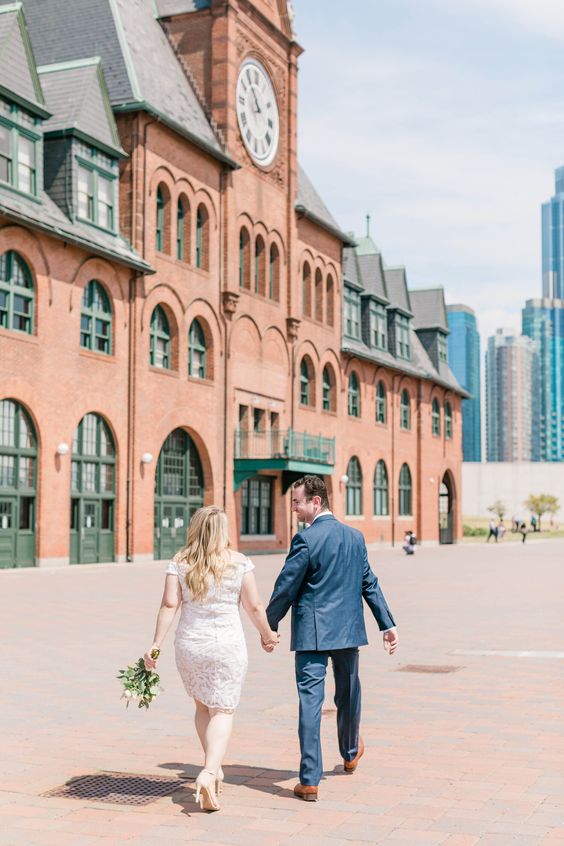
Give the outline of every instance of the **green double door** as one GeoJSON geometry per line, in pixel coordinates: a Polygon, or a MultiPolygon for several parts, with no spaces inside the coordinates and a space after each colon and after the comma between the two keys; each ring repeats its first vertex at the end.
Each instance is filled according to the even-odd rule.
{"type": "Polygon", "coordinates": [[[35,497],[4,496],[0,494],[0,568],[35,566],[35,497]]]}
{"type": "Polygon", "coordinates": [[[161,451],[158,462],[155,483],[154,522],[154,560],[169,560],[185,543],[189,521],[194,512],[204,504],[204,490],[202,466],[198,452],[192,440],[184,430],[178,428],[168,436],[161,451]]]}
{"type": "Polygon", "coordinates": [[[73,498],[71,507],[70,563],[91,563],[114,561],[113,501],[83,498],[73,498]]]}
{"type": "Polygon", "coordinates": [[[33,424],[26,410],[14,400],[6,399],[0,401],[0,568],[8,568],[34,566],[36,541],[35,534],[36,511],[37,453],[37,440],[33,424]]]}

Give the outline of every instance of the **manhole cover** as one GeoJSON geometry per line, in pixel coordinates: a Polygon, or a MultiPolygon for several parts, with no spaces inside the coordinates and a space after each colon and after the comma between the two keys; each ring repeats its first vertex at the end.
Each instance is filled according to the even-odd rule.
{"type": "Polygon", "coordinates": [[[447,665],[425,665],[409,664],[398,668],[397,672],[423,673],[434,674],[442,674],[453,673],[463,668],[461,666],[447,665]]]}
{"type": "Polygon", "coordinates": [[[86,775],[73,778],[63,785],[52,789],[41,795],[45,797],[62,797],[80,800],[94,801],[136,806],[145,805],[185,787],[185,783],[177,777],[165,776],[149,776],[133,774],[112,772],[102,772],[96,774],[86,775]]]}

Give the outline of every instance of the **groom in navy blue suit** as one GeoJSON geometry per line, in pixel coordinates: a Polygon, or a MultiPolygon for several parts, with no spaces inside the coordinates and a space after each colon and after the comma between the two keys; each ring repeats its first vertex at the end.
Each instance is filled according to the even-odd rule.
{"type": "Polygon", "coordinates": [[[295,651],[295,669],[299,699],[300,781],[293,792],[303,800],[314,801],[318,799],[318,785],[323,772],[320,733],[325,677],[329,656],[333,663],[339,746],[346,772],[353,773],[365,749],[359,731],[361,707],[361,690],[358,672],[359,646],[367,644],[362,599],[366,601],[383,633],[384,647],[392,654],[396,650],[398,639],[394,620],[368,561],[366,545],[361,532],[338,521],[330,512],[326,485],[320,477],[304,476],[292,485],[292,510],[308,527],[294,536],[285,564],[277,579],[267,610],[268,622],[274,631],[292,605],[291,650],[295,651]]]}

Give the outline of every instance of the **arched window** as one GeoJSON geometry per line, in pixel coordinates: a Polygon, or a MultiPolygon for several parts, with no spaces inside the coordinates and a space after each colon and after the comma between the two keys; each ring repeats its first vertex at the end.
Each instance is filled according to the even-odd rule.
{"type": "Polygon", "coordinates": [[[312,282],[311,277],[311,270],[309,264],[306,262],[303,267],[302,282],[302,308],[304,316],[311,317],[312,299],[312,295],[311,286],[312,282]]]}
{"type": "Polygon", "coordinates": [[[0,327],[33,335],[34,289],[31,274],[23,259],[16,253],[12,251],[7,251],[0,258],[0,327]]]}
{"type": "Polygon", "coordinates": [[[400,471],[399,480],[399,516],[412,516],[412,480],[410,471],[407,464],[403,464],[400,471]]]}
{"type": "Polygon", "coordinates": [[[349,377],[348,384],[348,412],[349,416],[358,417],[360,416],[360,391],[358,378],[355,372],[352,372],[349,377]]]}
{"type": "Polygon", "coordinates": [[[321,270],[317,268],[315,275],[315,319],[321,323],[323,320],[324,307],[323,300],[323,278],[321,270]]]}
{"type": "Polygon", "coordinates": [[[152,313],[150,329],[150,364],[155,367],[166,369],[170,369],[171,365],[171,334],[168,320],[162,307],[157,306],[152,313]]]}
{"type": "Polygon", "coordinates": [[[35,508],[37,481],[37,439],[33,425],[27,413],[19,403],[9,399],[0,400],[0,568],[9,567],[32,566],[35,562],[35,508]]]}
{"type": "Polygon", "coordinates": [[[90,563],[114,560],[114,517],[116,457],[113,437],[104,419],[97,414],[89,413],[84,416],[75,431],[72,444],[71,489],[70,563],[90,563]]]}
{"type": "Polygon", "coordinates": [[[387,407],[386,388],[383,381],[379,381],[376,388],[376,423],[385,424],[387,420],[387,407]]]}
{"type": "Polygon", "coordinates": [[[334,325],[334,282],[333,277],[330,273],[327,277],[326,288],[326,321],[327,325],[332,326],[334,325]]]}
{"type": "Polygon", "coordinates": [[[109,298],[101,284],[92,279],[85,287],[82,299],[80,338],[80,346],[86,349],[107,354],[111,353],[112,318],[109,298]]]}
{"type": "Polygon", "coordinates": [[[440,409],[438,400],[435,397],[432,402],[432,411],[431,415],[432,421],[432,436],[440,436],[440,409]]]}
{"type": "Polygon", "coordinates": [[[154,501],[154,556],[156,560],[169,559],[178,547],[179,536],[185,536],[189,521],[194,513],[203,506],[205,489],[203,468],[197,448],[187,433],[181,429],[175,429],[165,440],[158,459],[155,478],[154,501]]]}
{"type": "Polygon", "coordinates": [[[410,398],[408,390],[404,388],[401,394],[400,411],[400,427],[405,430],[410,430],[411,426],[411,419],[410,398]]]}
{"type": "Polygon", "coordinates": [[[453,434],[452,427],[452,407],[449,401],[446,401],[444,409],[444,415],[445,437],[448,439],[452,439],[453,434]]]}
{"type": "Polygon", "coordinates": [[[385,516],[389,515],[389,487],[387,470],[384,460],[379,460],[375,468],[374,481],[374,514],[377,516],[385,516]]]}
{"type": "Polygon", "coordinates": [[[156,251],[161,252],[170,253],[170,222],[169,220],[170,196],[167,186],[162,183],[157,187],[156,204],[156,251]]]}
{"type": "Polygon", "coordinates": [[[188,200],[185,195],[181,195],[178,200],[177,209],[177,259],[183,261],[190,262],[190,208],[188,200]]]}
{"type": "Polygon", "coordinates": [[[250,289],[250,239],[249,234],[246,228],[242,227],[240,231],[239,242],[239,287],[250,289]]]}
{"type": "Polygon", "coordinates": [[[265,263],[266,259],[265,252],[265,242],[261,235],[257,235],[255,242],[255,264],[254,287],[255,292],[264,296],[266,292],[265,290],[266,282],[265,274],[266,268],[265,263]]]}
{"type": "Polygon", "coordinates": [[[322,376],[322,403],[323,411],[327,411],[336,412],[336,400],[335,377],[333,369],[330,365],[325,365],[322,376]]]}
{"type": "Polygon", "coordinates": [[[312,406],[315,404],[314,387],[314,372],[312,363],[308,356],[304,356],[301,361],[300,368],[300,404],[308,406],[312,406]]]}
{"type": "Polygon", "coordinates": [[[346,515],[362,515],[362,474],[360,464],[356,457],[352,457],[348,464],[346,474],[348,478],[346,485],[346,515]]]}
{"type": "Polygon", "coordinates": [[[189,366],[188,368],[189,376],[196,378],[206,378],[206,349],[205,336],[199,321],[196,319],[192,321],[189,331],[189,366]]]}
{"type": "Polygon", "coordinates": [[[209,270],[209,215],[205,206],[200,204],[197,209],[196,224],[196,267],[205,270],[209,270]]]}
{"type": "Polygon", "coordinates": [[[279,303],[280,297],[280,256],[278,248],[276,244],[272,244],[270,248],[269,271],[269,298],[279,303]]]}

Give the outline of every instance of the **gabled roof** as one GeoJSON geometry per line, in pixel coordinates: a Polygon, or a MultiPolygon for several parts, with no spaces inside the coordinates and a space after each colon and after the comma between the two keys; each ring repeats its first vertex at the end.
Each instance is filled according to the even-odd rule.
{"type": "Polygon", "coordinates": [[[364,294],[373,296],[385,304],[389,302],[388,293],[386,289],[382,256],[371,238],[367,236],[356,240],[356,247],[352,248],[348,247],[343,250],[343,267],[345,281],[349,282],[362,288],[364,294]]]}
{"type": "Polygon", "coordinates": [[[430,289],[418,289],[410,291],[410,301],[412,306],[414,317],[414,329],[437,329],[445,333],[449,333],[444,297],[444,290],[441,288],[434,288],[430,289]]]}
{"type": "Polygon", "coordinates": [[[301,214],[328,231],[344,243],[352,246],[355,242],[348,235],[343,232],[320,196],[302,167],[298,165],[298,181],[297,197],[295,207],[298,214],[301,214]]]}
{"type": "Polygon", "coordinates": [[[71,4],[56,0],[24,0],[29,32],[38,64],[46,65],[100,56],[112,106],[116,111],[144,109],[154,115],[210,154],[228,164],[235,166],[221,146],[175,53],[155,15],[152,0],[72,0],[71,4]]]}
{"type": "Polygon", "coordinates": [[[34,57],[24,18],[22,2],[0,6],[0,94],[4,94],[41,117],[48,117],[44,99],[36,68],[34,57]]]}
{"type": "Polygon", "coordinates": [[[113,155],[125,155],[121,147],[118,133],[104,79],[100,58],[94,58],[40,67],[38,70],[46,99],[53,116],[44,124],[45,136],[71,133],[113,155]]]}
{"type": "Polygon", "coordinates": [[[407,286],[406,272],[404,267],[386,267],[384,271],[386,286],[390,302],[392,308],[397,308],[409,316],[413,314],[410,301],[410,296],[407,286]]]}

